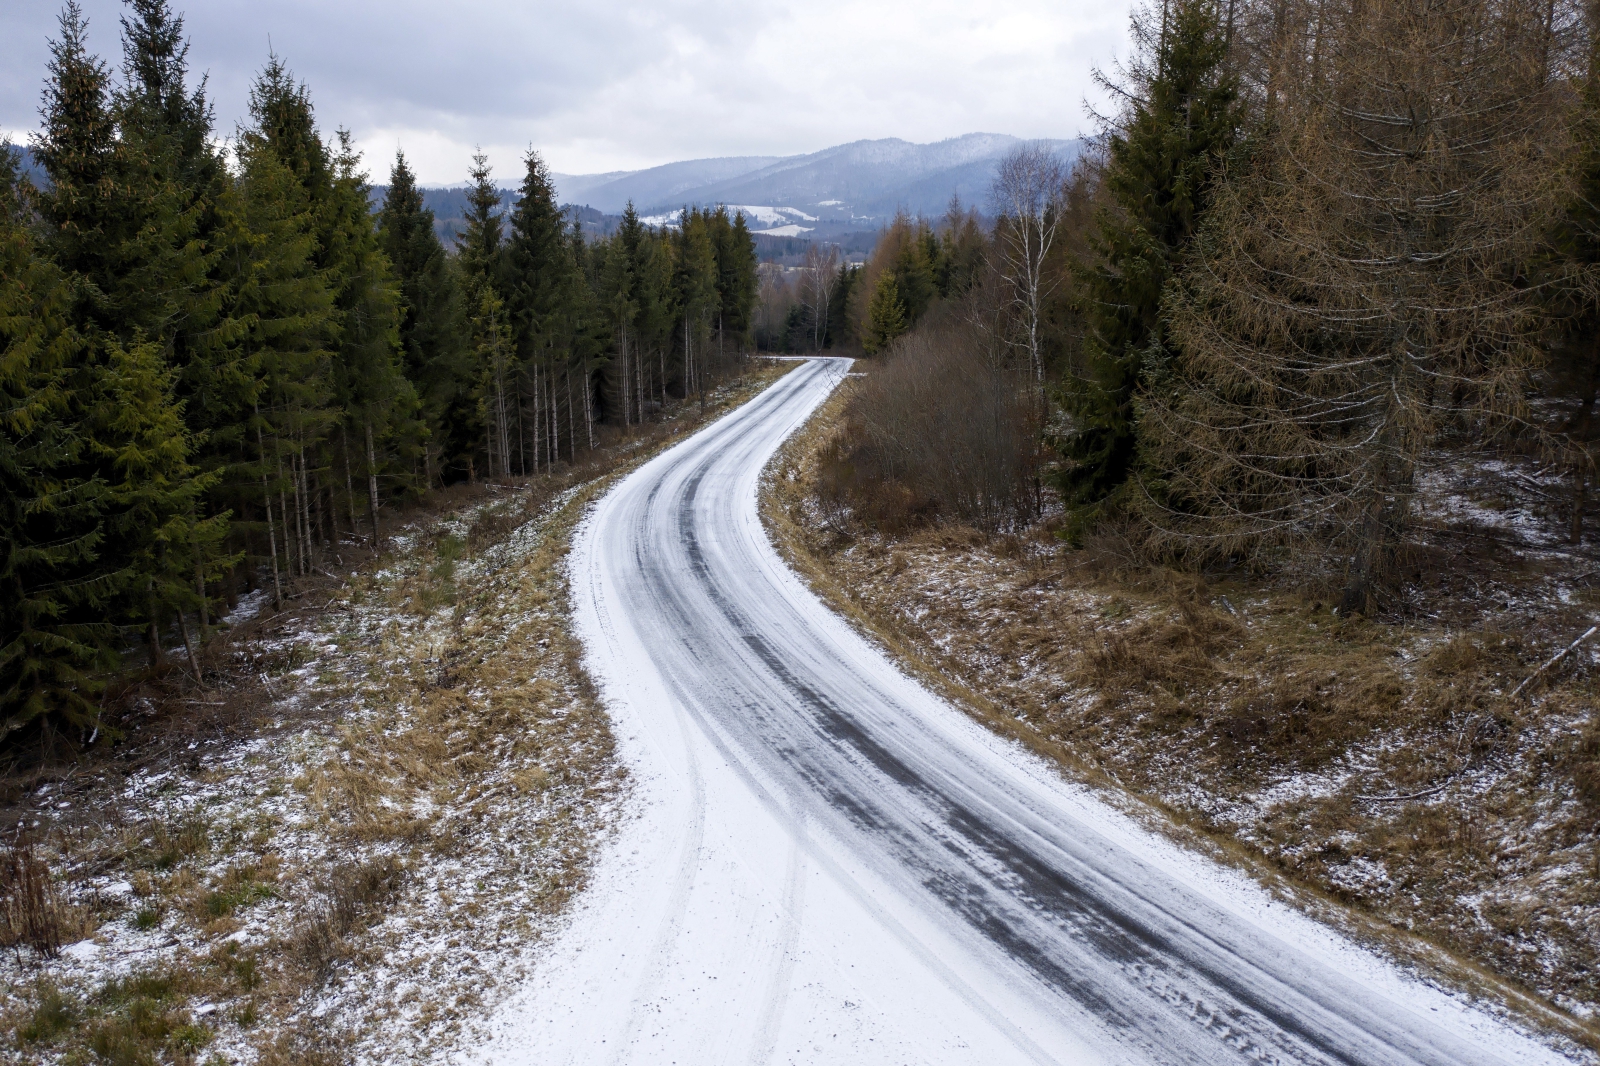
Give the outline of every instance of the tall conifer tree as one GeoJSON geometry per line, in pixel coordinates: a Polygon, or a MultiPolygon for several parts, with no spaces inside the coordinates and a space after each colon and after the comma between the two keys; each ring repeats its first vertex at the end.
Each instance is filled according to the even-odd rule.
{"type": "Polygon", "coordinates": [[[9,144],[0,144],[0,741],[39,721],[88,727],[96,718],[97,671],[108,662],[114,634],[102,611],[112,595],[111,582],[97,568],[101,512],[100,486],[81,460],[83,441],[76,423],[71,387],[82,381],[86,346],[69,321],[74,301],[73,281],[38,253],[17,179],[15,155],[9,144]]]}
{"type": "Polygon", "coordinates": [[[1176,0],[1162,7],[1159,26],[1153,14],[1135,23],[1135,36],[1145,54],[1135,67],[1125,127],[1111,135],[1105,184],[1114,206],[1101,212],[1092,241],[1093,260],[1080,279],[1088,325],[1082,378],[1069,379],[1061,398],[1071,426],[1056,442],[1062,461],[1056,480],[1071,506],[1092,505],[1106,498],[1127,480],[1135,459],[1135,399],[1146,374],[1165,357],[1167,339],[1161,321],[1161,298],[1205,214],[1214,166],[1233,141],[1241,120],[1236,79],[1228,66],[1225,30],[1214,0],[1176,0]]]}
{"type": "Polygon", "coordinates": [[[471,387],[466,364],[468,354],[462,342],[464,331],[457,280],[434,228],[434,213],[424,207],[422,195],[403,153],[397,153],[380,217],[380,243],[391,264],[400,287],[403,303],[398,330],[406,374],[417,393],[421,414],[430,434],[426,459],[426,476],[431,482],[452,458],[463,454],[469,445],[461,439],[449,414],[471,387]]]}

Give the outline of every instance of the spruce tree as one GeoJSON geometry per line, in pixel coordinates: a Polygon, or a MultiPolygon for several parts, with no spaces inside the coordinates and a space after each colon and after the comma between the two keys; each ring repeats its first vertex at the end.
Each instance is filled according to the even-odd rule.
{"type": "Polygon", "coordinates": [[[335,402],[342,414],[340,456],[331,462],[344,465],[349,490],[350,449],[357,451],[364,475],[369,521],[376,531],[381,503],[380,478],[392,486],[410,486],[425,444],[426,430],[419,417],[415,391],[404,373],[400,344],[401,292],[381,245],[370,211],[370,188],[347,131],[340,130],[325,210],[324,266],[332,282],[341,329],[334,367],[335,402]]]}
{"type": "Polygon", "coordinates": [[[720,302],[717,287],[718,275],[716,258],[706,214],[698,209],[686,209],[682,214],[678,231],[673,244],[676,299],[679,312],[675,341],[680,345],[685,396],[702,393],[708,381],[710,340],[720,302]]]}
{"type": "Polygon", "coordinates": [[[48,238],[47,252],[61,269],[80,275],[86,284],[77,287],[77,313],[103,322],[110,316],[103,288],[113,276],[114,254],[120,242],[117,220],[117,133],[110,105],[110,76],[103,62],[87,52],[87,23],[75,0],[69,0],[60,18],[60,37],[51,44],[41,129],[33,144],[34,156],[49,178],[49,191],[39,198],[39,208],[48,238]]]}
{"type": "MultiPolygon", "coordinates": [[[[475,323],[484,318],[486,308],[504,308],[505,241],[500,192],[492,182],[492,169],[485,154],[478,152],[473,156],[465,231],[457,237],[457,261],[462,275],[464,299],[475,323]]],[[[450,414],[472,441],[482,443],[486,449],[492,448],[494,427],[482,420],[482,412],[488,409],[476,399],[483,388],[507,387],[510,382],[483,363],[484,345],[480,343],[482,330],[474,324],[472,380],[475,388],[467,398],[472,406],[460,405],[450,414]]],[[[484,451],[485,469],[494,474],[498,470],[494,451],[484,451]]],[[[480,466],[468,455],[466,472],[471,477],[480,466]]],[[[488,334],[501,328],[498,318],[488,334]]]]}
{"type": "Polygon", "coordinates": [[[847,262],[841,265],[829,298],[829,313],[825,346],[840,346],[848,341],[851,331],[849,308],[852,294],[862,274],[862,269],[847,262]]]}
{"type": "Polygon", "coordinates": [[[485,452],[488,462],[486,470],[489,477],[510,476],[515,402],[511,379],[514,355],[513,330],[503,301],[492,284],[479,287],[479,305],[472,321],[472,338],[479,378],[473,393],[479,425],[483,427],[485,452]]]}
{"type": "Polygon", "coordinates": [[[262,137],[241,137],[238,213],[234,230],[240,237],[230,250],[235,314],[245,328],[237,370],[248,412],[245,418],[240,473],[262,523],[257,542],[267,549],[275,591],[281,595],[280,570],[292,573],[297,563],[290,551],[292,520],[288,503],[294,493],[285,469],[302,411],[320,409],[329,399],[325,372],[336,331],[334,297],[324,273],[316,268],[317,222],[308,191],[262,137]]]}
{"type": "Polygon", "coordinates": [[[507,309],[512,319],[519,383],[532,394],[530,459],[535,469],[554,460],[561,450],[561,439],[572,437],[574,419],[561,420],[562,404],[572,404],[562,388],[570,367],[571,347],[568,336],[571,283],[576,270],[566,239],[565,222],[555,200],[555,190],[548,169],[535,151],[525,158],[525,173],[516,207],[512,210],[506,253],[507,309]]]}
{"type": "Polygon", "coordinates": [[[101,565],[116,582],[119,621],[142,625],[153,666],[161,657],[160,633],[174,621],[196,669],[196,647],[184,612],[199,609],[202,597],[193,580],[198,565],[205,578],[232,564],[223,554],[228,514],[199,517],[204,494],[217,483],[219,474],[202,472],[193,464],[194,442],[183,417],[182,403],[175,398],[175,381],[158,344],[147,342],[127,348],[112,347],[98,376],[90,420],[90,446],[104,481],[105,538],[101,551],[101,565]]]}
{"type": "MultiPolygon", "coordinates": [[[[118,316],[117,333],[124,343],[136,345],[145,337],[160,344],[194,441],[196,465],[217,474],[207,498],[196,503],[197,515],[223,515],[241,501],[241,461],[248,410],[249,380],[239,373],[241,325],[230,313],[225,249],[234,238],[226,231],[233,189],[221,151],[212,145],[213,116],[203,85],[189,86],[183,21],[165,0],[129,0],[129,15],[123,16],[123,81],[113,97],[120,138],[120,184],[127,198],[125,236],[110,294],[118,316]]],[[[196,556],[193,578],[203,630],[210,619],[204,589],[221,564],[214,558],[196,556]]]]}
{"type": "Polygon", "coordinates": [[[226,532],[227,512],[210,517],[202,495],[218,481],[191,466],[193,436],[183,419],[183,404],[174,393],[170,359],[176,346],[176,323],[189,315],[202,324],[213,319],[221,301],[208,277],[217,257],[196,238],[200,207],[170,172],[166,143],[129,120],[119,131],[105,65],[86,51],[86,21],[71,2],[61,17],[61,38],[54,42],[39,147],[52,186],[41,199],[53,254],[82,297],[74,303],[72,323],[83,338],[85,359],[71,379],[69,397],[81,443],[75,477],[106,486],[99,495],[101,534],[95,549],[93,580],[105,587],[110,623],[145,627],[153,650],[162,624],[191,604],[218,565],[217,548],[226,532]],[[167,580],[180,567],[184,592],[167,580]],[[184,543],[167,542],[180,533],[184,543]]]}
{"type": "Polygon", "coordinates": [[[131,340],[134,332],[161,342],[177,378],[189,425],[201,442],[202,464],[223,469],[239,452],[242,418],[249,405],[234,367],[241,327],[228,313],[227,245],[235,238],[226,229],[234,190],[221,152],[212,145],[213,115],[202,84],[189,87],[183,19],[173,13],[167,0],[128,0],[131,17],[123,16],[123,83],[115,93],[115,109],[123,150],[123,185],[140,193],[130,208],[137,216],[130,227],[138,234],[122,251],[118,304],[125,308],[119,335],[131,340]]]}
{"type": "Polygon", "coordinates": [[[1080,508],[1101,502],[1128,479],[1136,454],[1136,398],[1148,372],[1165,358],[1167,338],[1161,319],[1161,299],[1205,213],[1215,164],[1232,143],[1241,121],[1237,82],[1228,65],[1225,32],[1214,0],[1177,0],[1163,8],[1159,28],[1152,14],[1134,26],[1145,55],[1135,69],[1126,124],[1110,137],[1105,186],[1115,207],[1101,211],[1091,243],[1093,257],[1079,279],[1087,324],[1083,375],[1069,380],[1060,397],[1070,426],[1055,442],[1062,460],[1055,480],[1070,506],[1080,508]]]}
{"type": "Polygon", "coordinates": [[[614,403],[623,425],[632,424],[640,405],[638,381],[643,348],[635,327],[639,312],[637,266],[650,237],[630,201],[614,238],[596,251],[600,267],[597,280],[598,301],[607,318],[614,356],[609,365],[612,392],[607,407],[614,403]]]}
{"type": "Polygon", "coordinates": [[[162,140],[163,160],[173,165],[172,180],[190,190],[208,191],[225,176],[222,158],[209,141],[213,128],[213,113],[202,84],[190,89],[187,78],[188,41],[184,38],[182,17],[173,12],[167,0],[125,0],[133,17],[123,16],[124,82],[118,101],[125,125],[136,127],[146,138],[162,140]]]}
{"type": "Polygon", "coordinates": [[[468,447],[450,418],[450,411],[471,388],[461,306],[456,277],[434,228],[434,214],[424,207],[422,195],[402,152],[397,154],[380,216],[380,242],[399,283],[402,299],[399,334],[406,375],[414,387],[430,437],[425,455],[426,479],[432,482],[452,457],[463,455],[468,447]]]}
{"type": "Polygon", "coordinates": [[[344,337],[341,298],[347,296],[347,242],[340,228],[341,202],[335,191],[335,162],[317,131],[309,92],[274,54],[257,79],[250,94],[251,125],[239,131],[239,151],[247,172],[256,167],[267,185],[261,192],[278,202],[265,213],[285,215],[294,220],[279,247],[291,260],[267,270],[278,278],[281,311],[292,319],[304,316],[315,319],[316,330],[290,334],[292,342],[263,351],[259,433],[255,433],[256,461],[269,467],[263,503],[272,507],[283,526],[286,567],[291,574],[310,574],[321,538],[312,507],[320,496],[320,480],[329,470],[328,439],[345,415],[339,407],[335,361],[344,337]],[[325,295],[331,306],[313,302],[298,307],[292,294],[311,300],[325,295]],[[309,240],[302,246],[290,234],[303,225],[309,240]],[[301,246],[308,253],[305,262],[292,261],[301,246]]]}
{"type": "Polygon", "coordinates": [[[752,327],[758,289],[757,273],[758,261],[753,241],[742,211],[730,220],[726,207],[719,207],[714,218],[715,251],[718,265],[718,288],[721,305],[719,330],[732,340],[741,350],[748,341],[752,327]]]}
{"type": "MultiPolygon", "coordinates": [[[[504,289],[503,276],[505,265],[504,221],[501,209],[501,194],[492,179],[492,168],[485,154],[479,152],[473,156],[473,166],[469,172],[471,185],[467,193],[468,206],[465,231],[457,237],[457,251],[462,268],[468,278],[494,285],[498,291],[504,289]]],[[[479,305],[475,291],[472,304],[475,314],[479,305]]]]}
{"type": "Polygon", "coordinates": [[[92,727],[97,717],[98,671],[109,663],[115,633],[104,617],[113,584],[97,566],[100,539],[101,487],[82,460],[83,437],[78,427],[72,387],[83,382],[87,346],[71,324],[74,282],[41,254],[31,233],[12,146],[0,143],[0,742],[33,723],[92,727]]]}
{"type": "Polygon", "coordinates": [[[886,271],[880,275],[869,304],[866,335],[862,339],[863,350],[869,355],[885,349],[896,338],[905,333],[908,328],[908,315],[893,272],[886,271]]]}

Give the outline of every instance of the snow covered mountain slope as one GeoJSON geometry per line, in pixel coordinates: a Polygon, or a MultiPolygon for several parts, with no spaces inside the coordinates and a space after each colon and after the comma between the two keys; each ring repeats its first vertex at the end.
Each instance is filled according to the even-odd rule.
{"type": "MultiPolygon", "coordinates": [[[[970,205],[982,206],[999,160],[1021,141],[1013,136],[976,133],[931,144],[916,144],[898,139],[864,140],[782,159],[741,158],[697,160],[620,175],[556,176],[561,200],[616,213],[630,200],[643,215],[675,214],[682,206],[759,205],[768,212],[788,207],[802,210],[827,222],[875,227],[901,208],[932,217],[943,213],[953,193],[970,205]]],[[[1069,159],[1079,151],[1079,141],[1051,141],[1069,159]]]]}
{"type": "Polygon", "coordinates": [[[1513,1028],[1402,974],[1216,867],[1161,842],[923,689],[825,607],[776,556],[757,513],[762,467],[844,376],[847,360],[813,360],[731,415],[638,469],[601,500],[580,533],[570,565],[575,616],[634,783],[634,818],[606,845],[592,884],[525,989],[502,1010],[474,1059],[494,1063],[983,1063],[1315,1063],[1426,1064],[1557,1063],[1561,1057],[1513,1028]]]}
{"type": "Polygon", "coordinates": [[[678,162],[638,171],[585,175],[553,174],[559,202],[592,206],[609,213],[620,213],[631,199],[638,208],[674,209],[685,203],[700,203],[695,192],[708,185],[723,182],[761,169],[779,161],[780,157],[759,156],[703,159],[678,162]]]}

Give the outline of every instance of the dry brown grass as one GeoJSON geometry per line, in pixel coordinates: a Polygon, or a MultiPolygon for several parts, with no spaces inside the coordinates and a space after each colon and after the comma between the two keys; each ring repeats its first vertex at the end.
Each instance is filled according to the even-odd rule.
{"type": "Polygon", "coordinates": [[[1402,957],[1506,1001],[1590,1048],[1600,1048],[1593,1008],[1600,1000],[1600,723],[1600,680],[1583,656],[1552,671],[1532,700],[1508,699],[1510,689],[1583,628],[1600,602],[1591,592],[1561,604],[1536,592],[1550,572],[1509,554],[1502,567],[1486,554],[1419,573],[1418,608],[1391,620],[1338,619],[1327,608],[1325,591],[1228,573],[1201,575],[1141,566],[1113,530],[1071,552],[1044,525],[1004,538],[946,526],[884,535],[820,500],[816,489],[842,396],[790,445],[769,487],[764,516],[785,554],[842,613],[877,636],[932,686],[1110,796],[1132,796],[1155,825],[1250,871],[1277,890],[1402,957]],[[1474,584],[1485,592],[1476,612],[1467,596],[1474,584]]]}
{"type": "Polygon", "coordinates": [[[16,950],[26,947],[46,958],[58,958],[63,942],[63,909],[49,867],[36,852],[31,839],[19,834],[0,846],[0,948],[16,950]]]}

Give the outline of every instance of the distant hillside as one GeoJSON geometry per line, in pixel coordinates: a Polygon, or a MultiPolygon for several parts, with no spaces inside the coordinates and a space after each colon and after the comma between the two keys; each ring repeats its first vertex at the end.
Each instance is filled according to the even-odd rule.
{"type": "MultiPolygon", "coordinates": [[[[421,189],[425,208],[433,212],[435,217],[435,231],[448,249],[453,249],[456,235],[465,231],[465,220],[468,204],[466,187],[426,188],[421,189]]],[[[371,187],[369,200],[374,211],[380,210],[388,189],[387,185],[376,185],[371,187]]],[[[517,199],[517,189],[501,188],[501,213],[508,212],[517,199]]]]}
{"type": "Polygon", "coordinates": [[[33,155],[30,148],[24,145],[14,145],[10,146],[14,154],[19,159],[19,170],[22,176],[28,178],[37,186],[42,187],[48,184],[48,179],[42,168],[33,155]]]}
{"type": "Polygon", "coordinates": [[[606,213],[621,214],[629,200],[641,208],[675,204],[684,195],[707,186],[753,172],[780,161],[782,157],[757,156],[706,159],[677,162],[639,171],[586,175],[553,174],[561,202],[590,205],[606,213]]]}
{"type": "MultiPolygon", "coordinates": [[[[858,141],[809,154],[776,159],[748,157],[688,161],[636,172],[587,176],[557,175],[562,199],[610,213],[620,212],[629,200],[652,222],[666,222],[683,206],[725,204],[743,210],[756,228],[780,237],[832,236],[846,230],[878,228],[899,209],[927,216],[941,215],[954,194],[970,205],[983,207],[1000,158],[1023,141],[1007,135],[971,134],[931,144],[916,144],[898,139],[858,141]]],[[[1046,141],[1068,158],[1076,157],[1081,141],[1046,141]]]]}

